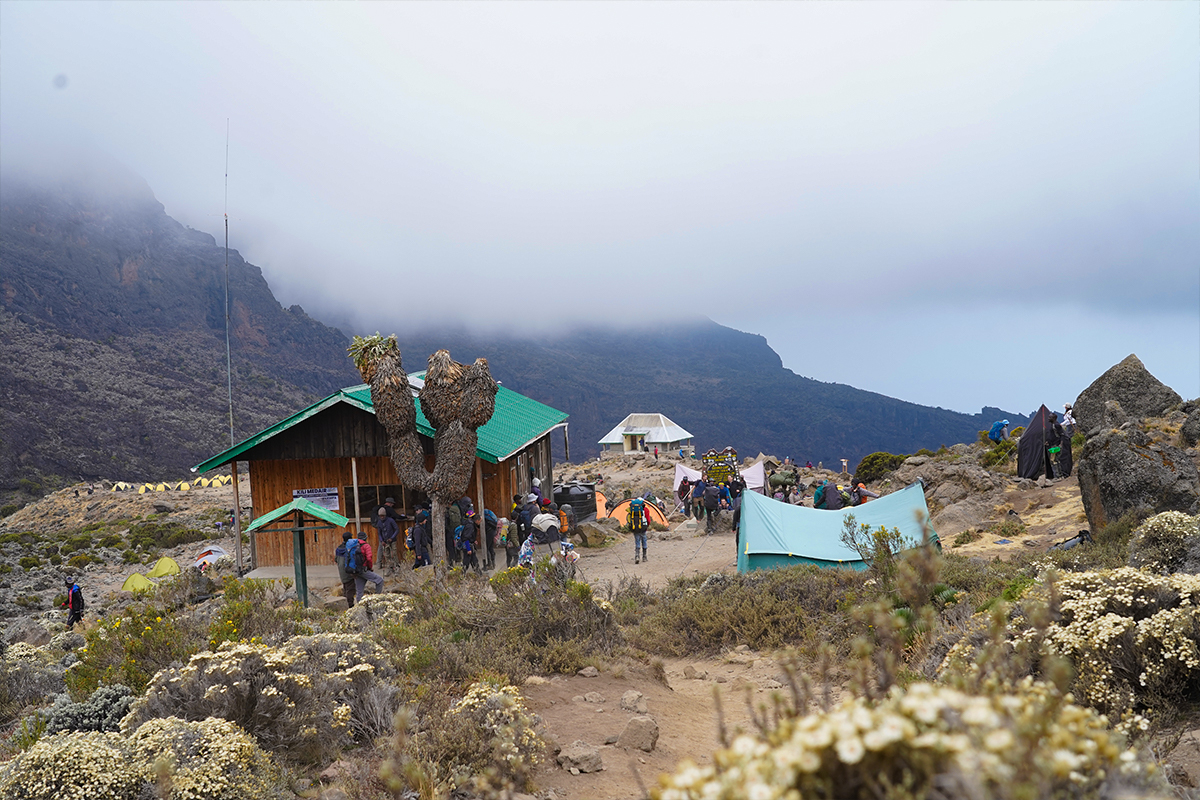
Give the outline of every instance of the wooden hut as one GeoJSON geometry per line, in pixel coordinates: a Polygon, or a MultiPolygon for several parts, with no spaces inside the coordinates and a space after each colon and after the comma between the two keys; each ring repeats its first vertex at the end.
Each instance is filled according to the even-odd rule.
{"type": "MultiPolygon", "coordinates": [[[[348,517],[347,528],[365,535],[375,549],[379,543],[371,518],[387,497],[394,497],[397,508],[412,517],[415,504],[427,498],[402,484],[388,456],[388,434],[375,417],[370,388],[365,384],[343,389],[191,468],[197,474],[247,461],[255,518],[301,497],[348,517]]],[[[545,488],[553,485],[550,435],[560,427],[566,437],[566,414],[501,386],[496,396],[494,416],[479,430],[475,466],[467,493],[478,509],[491,509],[499,518],[508,515],[513,495],[528,493],[536,476],[545,488]]],[[[251,539],[251,560],[254,567],[292,565],[292,534],[265,531],[251,539]]],[[[317,532],[317,542],[307,542],[307,559],[310,564],[332,563],[344,527],[317,532]]],[[[427,469],[434,465],[433,429],[424,415],[417,398],[417,426],[426,450],[427,469]]],[[[422,384],[424,373],[409,375],[414,398],[422,384]]]]}

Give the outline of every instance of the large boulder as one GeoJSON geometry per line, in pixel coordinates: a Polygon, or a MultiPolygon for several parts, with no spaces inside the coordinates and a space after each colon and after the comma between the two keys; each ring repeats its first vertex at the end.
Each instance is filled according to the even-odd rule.
{"type": "Polygon", "coordinates": [[[1077,467],[1078,479],[1084,507],[1092,530],[1098,531],[1130,510],[1138,509],[1150,513],[1180,511],[1195,515],[1200,508],[1200,475],[1193,460],[1176,447],[1151,440],[1147,434],[1130,424],[1117,430],[1101,430],[1088,437],[1077,467]]]}
{"type": "Polygon", "coordinates": [[[600,771],[604,768],[599,748],[577,739],[576,741],[562,749],[557,756],[557,761],[563,769],[577,773],[587,773],[600,771]]]}
{"type": "Polygon", "coordinates": [[[20,618],[10,624],[3,637],[6,643],[11,644],[22,642],[38,647],[51,643],[51,634],[41,625],[28,618],[20,618]]]}
{"type": "Polygon", "coordinates": [[[1200,443],[1200,408],[1192,411],[1181,426],[1180,435],[1183,444],[1187,447],[1193,447],[1200,443]]]}
{"type": "Polygon", "coordinates": [[[618,739],[617,746],[624,748],[639,749],[649,753],[654,750],[659,734],[659,728],[655,720],[648,716],[637,716],[630,718],[624,730],[618,739]]]}
{"type": "Polygon", "coordinates": [[[1094,430],[1101,427],[1105,401],[1117,401],[1126,414],[1135,417],[1159,416],[1168,408],[1181,402],[1181,396],[1155,378],[1135,355],[1131,355],[1105,372],[1080,394],[1072,408],[1079,428],[1089,434],[1094,430]]]}

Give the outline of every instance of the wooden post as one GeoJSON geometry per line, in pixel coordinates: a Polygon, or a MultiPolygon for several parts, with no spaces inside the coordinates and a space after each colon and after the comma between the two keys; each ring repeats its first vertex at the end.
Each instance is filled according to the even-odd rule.
{"type": "Polygon", "coordinates": [[[353,492],[354,496],[354,518],[356,538],[361,538],[361,529],[359,519],[361,505],[360,507],[359,487],[356,462],[356,457],[351,456],[353,492]]]}
{"type": "Polygon", "coordinates": [[[294,566],[297,596],[307,609],[309,603],[307,581],[306,548],[303,538],[303,521],[302,514],[298,509],[294,514],[293,542],[294,550],[294,566]]]}
{"type": "Polygon", "coordinates": [[[233,514],[235,546],[235,556],[237,572],[239,579],[243,572],[242,541],[240,515],[239,478],[236,458],[231,464],[231,475],[233,491],[234,505],[233,514]]]}
{"type": "Polygon", "coordinates": [[[571,463],[571,460],[569,446],[568,423],[564,423],[563,426],[564,436],[565,458],[566,463],[571,463]]]}

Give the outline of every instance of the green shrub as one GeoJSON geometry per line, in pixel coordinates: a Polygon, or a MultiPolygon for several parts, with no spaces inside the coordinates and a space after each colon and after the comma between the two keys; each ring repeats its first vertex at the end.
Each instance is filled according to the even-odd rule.
{"type": "Polygon", "coordinates": [[[857,466],[853,481],[855,483],[872,483],[882,479],[889,473],[899,468],[908,456],[888,453],[880,451],[865,456],[857,466]]]}
{"type": "Polygon", "coordinates": [[[24,556],[19,559],[19,565],[24,569],[28,571],[29,570],[35,569],[40,567],[42,563],[40,559],[34,556],[24,556]]]}
{"type": "Polygon", "coordinates": [[[1018,426],[1012,430],[1010,434],[1011,438],[1019,439],[1021,435],[1025,432],[1025,426],[1018,426]]]}
{"type": "Polygon", "coordinates": [[[67,695],[60,695],[48,713],[46,732],[50,734],[75,731],[88,732],[118,732],[120,721],[128,711],[134,699],[129,687],[118,684],[98,688],[86,701],[79,703],[71,702],[67,695]]]}
{"type": "Polygon", "coordinates": [[[0,519],[9,517],[14,514],[19,510],[19,506],[15,504],[6,504],[0,508],[0,519]]]}
{"type": "Polygon", "coordinates": [[[0,574],[7,574],[11,573],[13,568],[11,564],[5,563],[0,564],[0,574]]]}
{"type": "Polygon", "coordinates": [[[148,521],[133,525],[130,530],[129,539],[131,546],[149,552],[165,549],[210,538],[210,534],[196,529],[189,528],[177,522],[164,522],[148,521]]]}
{"type": "Polygon", "coordinates": [[[126,549],[122,554],[122,560],[124,564],[134,564],[140,562],[140,557],[136,550],[132,549],[126,549]]]}
{"type": "Polygon", "coordinates": [[[122,615],[101,620],[93,627],[85,631],[86,646],[77,653],[79,660],[66,671],[66,682],[72,697],[79,702],[85,700],[102,684],[124,684],[140,695],[156,672],[174,663],[184,661],[203,646],[203,633],[195,621],[165,613],[158,608],[150,605],[127,607],[122,615]]]}
{"type": "Polygon", "coordinates": [[[59,546],[52,544],[48,544],[43,548],[42,552],[45,557],[49,557],[55,555],[59,553],[59,546]]]}
{"type": "Polygon", "coordinates": [[[47,696],[62,690],[63,681],[61,668],[51,662],[46,653],[25,643],[15,643],[5,648],[0,644],[3,656],[0,660],[0,729],[6,729],[15,722],[30,705],[44,703],[47,696]]]}
{"type": "Polygon", "coordinates": [[[953,541],[953,546],[958,547],[980,539],[982,538],[982,534],[974,530],[966,530],[958,534],[953,541]]]}
{"type": "Polygon", "coordinates": [[[124,540],[121,536],[114,534],[110,534],[103,537],[99,542],[100,546],[108,548],[116,548],[121,546],[124,540]]]}
{"type": "Polygon", "coordinates": [[[28,610],[40,608],[42,604],[41,598],[36,595],[30,595],[26,594],[17,596],[13,602],[17,605],[28,610]]]}
{"type": "Polygon", "coordinates": [[[18,485],[20,489],[32,495],[41,496],[43,491],[42,484],[33,480],[26,478],[22,478],[18,480],[18,485]]]}
{"type": "Polygon", "coordinates": [[[851,623],[846,604],[863,588],[864,574],[848,569],[821,569],[813,565],[801,565],[736,575],[718,574],[673,579],[644,613],[641,623],[627,634],[633,644],[649,652],[667,655],[715,653],[723,648],[744,644],[756,649],[772,649],[831,641],[846,643],[851,623]]]}
{"type": "Polygon", "coordinates": [[[986,468],[992,468],[999,465],[1007,463],[1014,458],[1017,451],[1017,442],[1012,439],[1008,439],[995,444],[981,456],[980,461],[981,465],[986,468]]]}
{"type": "Polygon", "coordinates": [[[63,560],[61,555],[56,554],[49,557],[49,561],[51,565],[56,566],[61,565],[63,560]]]}
{"type": "Polygon", "coordinates": [[[314,632],[312,626],[306,622],[307,610],[296,600],[284,609],[276,609],[272,600],[272,582],[248,579],[240,580],[234,576],[228,576],[223,583],[224,592],[220,610],[209,626],[209,647],[214,650],[225,641],[250,641],[269,644],[277,644],[298,635],[310,635],[314,632]]]}
{"type": "Polygon", "coordinates": [[[67,562],[68,566],[81,569],[89,564],[99,560],[92,557],[86,554],[81,554],[70,557],[67,562]]]}

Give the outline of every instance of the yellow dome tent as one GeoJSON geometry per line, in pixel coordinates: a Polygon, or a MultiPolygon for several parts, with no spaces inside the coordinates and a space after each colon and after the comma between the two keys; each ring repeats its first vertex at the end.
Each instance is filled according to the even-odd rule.
{"type": "Polygon", "coordinates": [[[180,567],[174,560],[168,557],[162,557],[156,563],[152,569],[147,573],[147,577],[154,578],[159,578],[180,573],[180,567]]]}
{"type": "Polygon", "coordinates": [[[131,592],[148,590],[153,588],[154,584],[143,575],[139,573],[134,573],[127,578],[122,586],[122,590],[131,592]]]}

